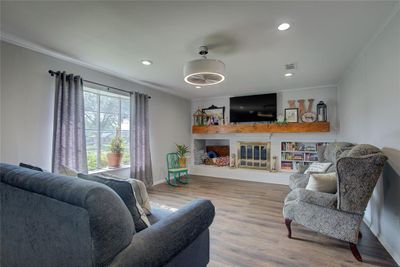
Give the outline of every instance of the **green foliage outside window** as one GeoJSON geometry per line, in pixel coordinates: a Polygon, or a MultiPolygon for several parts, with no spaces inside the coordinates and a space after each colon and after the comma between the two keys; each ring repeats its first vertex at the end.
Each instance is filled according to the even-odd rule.
{"type": "Polygon", "coordinates": [[[97,169],[97,155],[96,151],[90,150],[91,151],[87,151],[87,155],[88,169],[90,171],[97,169]]]}

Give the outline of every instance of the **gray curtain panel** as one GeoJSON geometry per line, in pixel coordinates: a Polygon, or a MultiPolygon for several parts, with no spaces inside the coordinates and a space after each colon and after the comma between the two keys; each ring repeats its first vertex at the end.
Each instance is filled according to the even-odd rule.
{"type": "Polygon", "coordinates": [[[149,123],[149,107],[148,109],[149,99],[147,95],[135,92],[131,95],[130,104],[131,117],[130,124],[130,148],[131,170],[131,177],[143,181],[147,188],[153,185],[152,168],[150,150],[149,123]]]}
{"type": "Polygon", "coordinates": [[[53,132],[53,144],[52,167],[53,172],[58,173],[61,165],[65,165],[78,171],[86,173],[87,169],[86,143],[85,138],[84,111],[83,81],[81,77],[63,72],[56,76],[54,125],[53,132]]]}

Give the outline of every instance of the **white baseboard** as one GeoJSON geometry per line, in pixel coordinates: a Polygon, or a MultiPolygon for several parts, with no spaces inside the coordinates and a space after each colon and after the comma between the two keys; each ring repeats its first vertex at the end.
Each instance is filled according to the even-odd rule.
{"type": "Polygon", "coordinates": [[[386,240],[385,237],[378,233],[378,229],[370,222],[364,217],[363,222],[369,227],[372,232],[377,238],[383,246],[393,258],[397,264],[398,265],[400,266],[400,256],[399,252],[394,250],[389,244],[386,240]]]}
{"type": "MultiPolygon", "coordinates": [[[[288,185],[289,181],[289,177],[292,173],[284,172],[269,172],[261,170],[238,168],[233,169],[226,167],[219,167],[202,165],[200,166],[191,166],[189,169],[189,174],[192,175],[206,176],[210,177],[231,179],[256,182],[269,183],[277,184],[288,185]]],[[[153,185],[157,185],[165,182],[164,178],[159,180],[153,181],[153,185]]]]}
{"type": "Polygon", "coordinates": [[[153,181],[153,186],[164,183],[165,181],[166,180],[163,179],[159,180],[153,181]]]}
{"type": "Polygon", "coordinates": [[[289,177],[291,173],[283,172],[270,172],[262,170],[239,168],[220,167],[203,165],[196,165],[189,168],[189,173],[193,175],[209,176],[211,177],[232,179],[248,181],[279,184],[288,185],[289,181],[289,177]]]}

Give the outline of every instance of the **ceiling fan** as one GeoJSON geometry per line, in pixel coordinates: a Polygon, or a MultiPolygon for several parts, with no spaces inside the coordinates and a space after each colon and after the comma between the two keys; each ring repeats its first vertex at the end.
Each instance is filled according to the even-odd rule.
{"type": "Polygon", "coordinates": [[[214,59],[209,59],[205,56],[208,54],[208,46],[201,46],[199,49],[199,53],[202,58],[200,59],[190,61],[185,64],[183,69],[184,75],[184,81],[192,85],[199,86],[205,86],[214,85],[223,82],[225,79],[225,65],[222,61],[214,59]]]}

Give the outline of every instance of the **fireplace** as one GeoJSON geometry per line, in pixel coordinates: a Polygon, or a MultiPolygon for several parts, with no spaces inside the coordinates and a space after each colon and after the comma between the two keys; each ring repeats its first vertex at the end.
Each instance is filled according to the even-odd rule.
{"type": "Polygon", "coordinates": [[[255,169],[270,170],[271,158],[270,159],[271,149],[271,142],[238,142],[237,163],[237,167],[242,168],[250,168],[255,169]]]}

